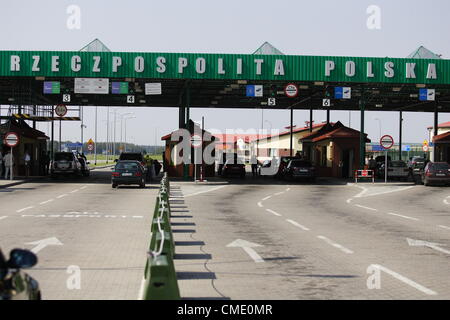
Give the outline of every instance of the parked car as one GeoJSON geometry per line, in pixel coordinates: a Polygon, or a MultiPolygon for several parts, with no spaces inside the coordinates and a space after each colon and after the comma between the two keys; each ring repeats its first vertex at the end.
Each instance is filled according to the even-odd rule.
{"type": "Polygon", "coordinates": [[[29,250],[15,249],[10,252],[10,257],[7,262],[0,248],[0,300],[41,300],[41,294],[38,282],[27,274],[21,271],[21,269],[30,268],[37,264],[37,256],[29,250]]]}
{"type": "Polygon", "coordinates": [[[145,170],[139,161],[131,160],[124,160],[122,161],[118,161],[115,166],[112,170],[112,188],[116,188],[119,185],[129,185],[136,184],[140,186],[138,187],[145,188],[145,170]]]}
{"type": "Polygon", "coordinates": [[[442,184],[446,185],[450,184],[450,164],[443,162],[428,162],[423,171],[421,176],[423,184],[426,186],[433,184],[442,184]]]}
{"type": "MultiPolygon", "coordinates": [[[[263,164],[259,164],[258,167],[258,175],[261,176],[262,174],[262,169],[265,168],[269,168],[271,166],[272,162],[271,160],[266,160],[261,163],[263,164]]],[[[269,175],[265,175],[263,176],[267,176],[269,175]]],[[[268,176],[272,176],[274,175],[270,175],[268,176]]]]}
{"type": "Polygon", "coordinates": [[[51,163],[50,168],[50,174],[52,178],[61,175],[69,175],[82,176],[82,166],[80,162],[73,152],[56,152],[54,155],[54,159],[51,163]]]}
{"type": "Polygon", "coordinates": [[[290,160],[287,166],[284,170],[283,177],[289,180],[299,179],[303,178],[312,181],[314,181],[316,177],[316,171],[314,165],[308,160],[294,159],[290,160]]]}
{"type": "Polygon", "coordinates": [[[147,166],[146,162],[142,153],[124,152],[122,152],[119,157],[120,158],[114,161],[118,162],[116,161],[131,160],[138,161],[147,172],[147,166]]]}
{"type": "Polygon", "coordinates": [[[222,153],[220,158],[218,161],[218,166],[217,170],[218,176],[222,176],[222,172],[225,164],[227,161],[227,160],[231,160],[235,163],[236,163],[240,162],[237,160],[239,159],[237,154],[235,153],[222,153]]]}
{"type": "Polygon", "coordinates": [[[225,177],[234,176],[238,176],[241,178],[245,178],[246,174],[245,164],[241,163],[236,163],[236,161],[232,160],[227,160],[224,165],[222,171],[222,176],[225,177]]]}
{"type": "MultiPolygon", "coordinates": [[[[405,162],[401,160],[397,160],[389,162],[388,163],[388,171],[387,173],[388,179],[397,179],[407,181],[409,177],[410,173],[410,169],[407,166],[406,162],[405,162]]],[[[385,168],[384,163],[383,163],[378,171],[378,175],[381,179],[385,177],[385,168]]]]}

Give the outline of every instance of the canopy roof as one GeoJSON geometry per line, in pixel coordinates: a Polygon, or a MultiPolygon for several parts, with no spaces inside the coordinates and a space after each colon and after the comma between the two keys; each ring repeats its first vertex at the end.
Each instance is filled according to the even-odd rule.
{"type": "Polygon", "coordinates": [[[54,105],[62,103],[69,105],[179,107],[188,87],[190,92],[189,106],[196,108],[232,108],[307,109],[358,110],[362,100],[366,110],[450,112],[450,60],[426,58],[426,49],[421,47],[409,58],[393,58],[284,55],[267,41],[252,54],[162,53],[154,52],[111,52],[100,40],[96,39],[79,51],[0,51],[0,104],[35,105],[54,105]],[[75,92],[75,78],[102,79],[108,91],[102,94],[95,94],[75,92]],[[425,88],[435,89],[436,101],[419,101],[419,90],[425,88]],[[335,87],[351,87],[350,99],[335,99],[334,94],[335,87]],[[247,85],[263,85],[262,97],[247,96],[247,85]],[[287,97],[283,90],[289,82],[298,85],[298,95],[294,98],[287,97]],[[146,83],[161,83],[161,94],[145,94],[146,83]],[[43,93],[44,82],[54,82],[58,92],[43,93]],[[113,82],[120,82],[120,93],[112,93],[113,82]],[[323,99],[331,99],[331,105],[323,108],[323,99]],[[63,94],[70,94],[70,101],[63,101],[63,94]],[[275,104],[268,106],[268,98],[275,98],[275,104]]]}

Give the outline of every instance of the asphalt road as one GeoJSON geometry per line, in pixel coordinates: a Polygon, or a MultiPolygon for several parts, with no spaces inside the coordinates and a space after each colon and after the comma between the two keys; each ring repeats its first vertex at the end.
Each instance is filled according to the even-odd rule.
{"type": "MultiPolygon", "coordinates": [[[[450,299],[450,188],[416,186],[406,183],[375,184],[367,183],[355,185],[332,180],[315,184],[287,183],[268,179],[248,180],[209,181],[203,184],[177,181],[171,181],[172,224],[176,247],[175,263],[181,295],[186,299],[450,299]]],[[[111,188],[108,169],[94,171],[89,178],[56,181],[48,180],[0,189],[0,244],[5,254],[16,247],[38,250],[39,264],[27,271],[40,282],[44,299],[138,299],[149,240],[150,219],[159,184],[147,184],[146,190],[133,187],[111,188]]]]}
{"type": "Polygon", "coordinates": [[[93,171],[91,177],[66,180],[44,180],[38,183],[28,183],[8,188],[0,189],[0,242],[2,250],[7,255],[11,249],[18,247],[39,250],[38,255],[39,261],[37,267],[25,271],[40,282],[43,299],[137,299],[146,260],[146,253],[150,237],[149,229],[158,184],[148,184],[144,190],[134,186],[111,189],[109,169],[93,171]],[[40,249],[35,241],[44,240],[48,245],[40,249]]]}
{"type": "Polygon", "coordinates": [[[426,187],[403,183],[347,185],[330,181],[312,185],[297,183],[288,185],[269,180],[260,185],[248,178],[247,182],[230,180],[230,184],[198,186],[180,183],[179,197],[184,196],[185,209],[192,218],[188,219],[194,226],[182,233],[185,241],[197,241],[200,245],[180,248],[185,253],[197,254],[196,259],[176,261],[177,270],[183,275],[179,281],[183,297],[218,299],[450,299],[450,189],[443,187],[426,187]],[[238,239],[252,243],[254,247],[243,249],[238,239]]]}

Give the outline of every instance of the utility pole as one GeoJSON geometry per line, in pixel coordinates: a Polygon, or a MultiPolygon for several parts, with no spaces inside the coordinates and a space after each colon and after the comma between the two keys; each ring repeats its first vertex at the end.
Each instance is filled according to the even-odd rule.
{"type": "Polygon", "coordinates": [[[98,108],[96,105],[95,110],[95,131],[94,152],[94,163],[96,166],[97,162],[97,108],[98,108]]]}

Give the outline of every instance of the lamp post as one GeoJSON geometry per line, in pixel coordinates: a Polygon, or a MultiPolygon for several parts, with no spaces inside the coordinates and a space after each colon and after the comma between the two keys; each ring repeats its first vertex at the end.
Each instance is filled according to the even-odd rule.
{"type": "Polygon", "coordinates": [[[124,116],[131,115],[134,113],[132,112],[126,112],[128,113],[120,114],[119,113],[120,121],[120,145],[123,151],[123,124],[124,116]]]}
{"type": "Polygon", "coordinates": [[[136,118],[136,116],[132,116],[132,117],[125,118],[124,121],[125,130],[124,133],[124,143],[125,141],[124,149],[126,153],[127,151],[126,147],[127,141],[126,135],[127,137],[126,131],[127,133],[126,128],[126,121],[132,119],[136,118]]]}

